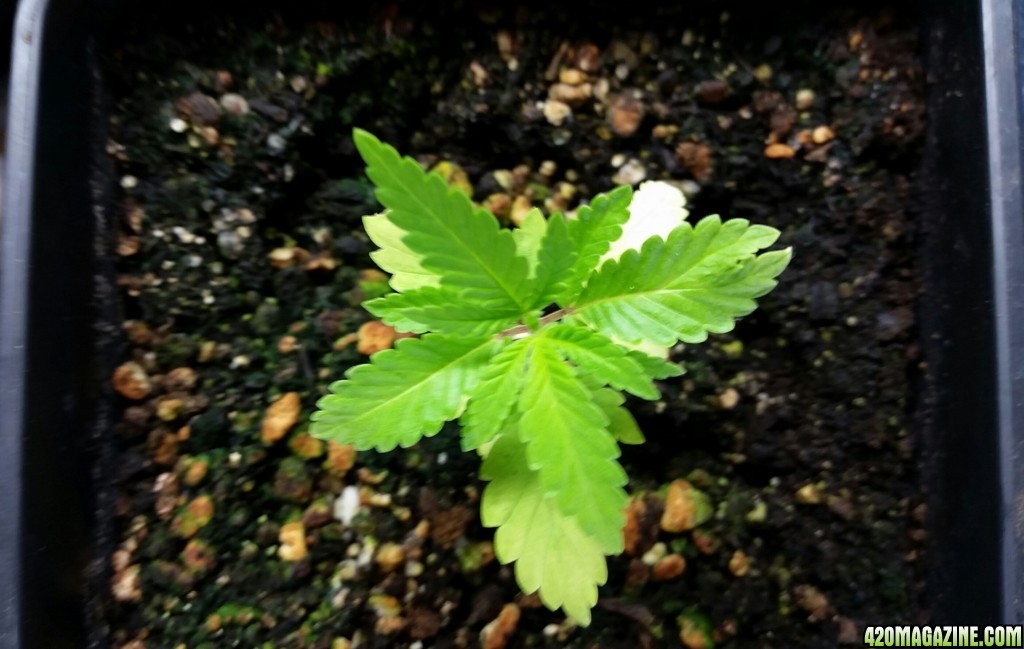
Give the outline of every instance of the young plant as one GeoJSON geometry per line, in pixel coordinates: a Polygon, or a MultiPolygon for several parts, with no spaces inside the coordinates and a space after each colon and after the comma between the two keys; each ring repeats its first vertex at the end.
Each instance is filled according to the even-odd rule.
{"type": "Polygon", "coordinates": [[[378,247],[371,258],[391,276],[392,294],[365,303],[367,310],[400,331],[424,335],[403,340],[346,373],[319,402],[310,431],[316,436],[383,452],[438,433],[446,421],[460,419],[462,448],[482,455],[481,477],[488,482],[481,501],[482,524],[496,528],[494,550],[501,563],[514,563],[519,587],[586,626],[607,573],[605,556],[622,552],[627,476],[618,461],[619,445],[644,441],[635,420],[623,406],[623,391],[651,401],[660,397],[654,380],[678,376],[683,369],[665,360],[667,348],[679,341],[696,343],[734,328],[735,319],[755,310],[755,299],[771,291],[790,258],[790,249],[758,253],[777,241],[778,231],[739,219],[723,222],[713,215],[692,226],[685,222],[682,194],[662,182],[646,185],[635,197],[628,185],[596,197],[573,218],[533,210],[517,230],[502,229],[494,216],[369,133],[357,129],[354,140],[386,212],[363,219],[367,233],[378,247]]]}

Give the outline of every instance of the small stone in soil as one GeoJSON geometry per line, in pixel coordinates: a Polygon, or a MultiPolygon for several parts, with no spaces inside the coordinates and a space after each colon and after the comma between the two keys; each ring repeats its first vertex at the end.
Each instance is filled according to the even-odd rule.
{"type": "Polygon", "coordinates": [[[683,645],[689,649],[710,649],[714,646],[710,631],[710,625],[705,617],[697,613],[689,612],[679,617],[678,622],[680,629],[679,638],[683,645]]]}
{"type": "Polygon", "coordinates": [[[674,481],[669,485],[666,497],[665,510],[662,516],[660,524],[662,530],[672,533],[677,533],[691,530],[707,520],[713,512],[711,504],[707,496],[685,480],[680,479],[674,481]]]}
{"type": "Polygon", "coordinates": [[[686,562],[684,557],[678,554],[671,554],[662,558],[653,566],[652,573],[652,578],[656,581],[666,581],[674,579],[682,575],[686,567],[686,562]]]}
{"type": "Polygon", "coordinates": [[[799,488],[796,494],[796,501],[802,504],[820,504],[823,500],[821,491],[818,486],[812,483],[808,483],[799,488]]]}
{"type": "Polygon", "coordinates": [[[731,573],[737,577],[743,577],[747,575],[749,571],[750,563],[749,559],[745,553],[741,550],[736,550],[731,557],[728,566],[731,573]]]}
{"type": "Polygon", "coordinates": [[[734,409],[738,404],[740,400],[740,393],[734,388],[729,387],[718,396],[718,403],[721,408],[727,410],[734,409]]]}
{"type": "Polygon", "coordinates": [[[764,154],[767,158],[774,159],[787,159],[795,157],[795,150],[791,147],[787,145],[779,143],[774,143],[765,148],[764,154]]]}
{"type": "Polygon", "coordinates": [[[149,377],[140,364],[133,362],[123,364],[116,369],[113,376],[113,384],[116,391],[124,397],[134,400],[140,400],[148,396],[152,388],[149,377]]]}
{"type": "Polygon", "coordinates": [[[363,324],[358,331],[358,337],[357,350],[362,354],[369,356],[379,351],[392,348],[397,337],[397,333],[394,328],[379,321],[370,321],[363,324]]]}
{"type": "Polygon", "coordinates": [[[577,48],[575,55],[575,62],[578,68],[584,72],[591,73],[596,72],[601,66],[601,52],[597,45],[590,43],[585,43],[577,48]]]}
{"type": "Polygon", "coordinates": [[[544,102],[542,111],[545,118],[551,125],[560,126],[568,119],[572,117],[572,110],[565,102],[554,99],[549,99],[544,102]]]}
{"type": "Polygon", "coordinates": [[[810,89],[805,88],[798,90],[796,97],[796,101],[795,99],[796,107],[800,110],[808,110],[813,106],[816,96],[814,91],[810,89]]]}
{"type": "Polygon", "coordinates": [[[729,87],[724,81],[716,80],[707,80],[699,83],[696,88],[696,92],[698,100],[706,104],[718,104],[725,100],[729,93],[729,87]]]}
{"type": "Polygon", "coordinates": [[[686,141],[679,144],[675,151],[676,156],[679,161],[694,177],[699,182],[706,182],[711,176],[713,169],[712,148],[706,144],[686,141]]]}
{"type": "Polygon", "coordinates": [[[215,99],[200,92],[196,91],[178,100],[175,105],[178,115],[183,119],[197,126],[213,126],[219,121],[221,114],[221,107],[215,99]]]}
{"type": "Polygon", "coordinates": [[[405,561],[405,555],[401,545],[394,543],[385,543],[378,548],[376,556],[376,562],[386,574],[394,571],[400,567],[405,561]]]}
{"type": "Polygon", "coordinates": [[[346,526],[350,524],[360,509],[361,503],[359,488],[353,485],[349,485],[344,488],[338,498],[335,500],[333,510],[334,517],[346,526]]]}
{"type": "Polygon", "coordinates": [[[634,134],[640,126],[646,111],[641,101],[631,94],[627,93],[619,95],[613,99],[609,113],[609,122],[613,132],[620,137],[628,137],[634,134]]]}
{"type": "Polygon", "coordinates": [[[354,446],[339,443],[332,440],[328,442],[328,457],[324,464],[325,468],[335,475],[343,476],[351,469],[355,462],[356,454],[356,450],[354,446]]]}
{"type": "Polygon", "coordinates": [[[209,524],[214,514],[214,504],[210,496],[203,494],[195,498],[178,512],[171,524],[172,531],[180,537],[188,539],[196,535],[200,529],[209,524]]]}
{"type": "Polygon", "coordinates": [[[824,144],[834,139],[835,135],[833,130],[828,126],[818,126],[812,133],[812,138],[815,144],[824,144]]]}
{"type": "Polygon", "coordinates": [[[798,585],[794,590],[795,601],[800,608],[809,614],[809,621],[818,622],[827,619],[830,607],[828,599],[823,593],[813,586],[804,584],[805,585],[798,585]]]}
{"type": "Polygon", "coordinates": [[[261,428],[261,438],[264,443],[271,444],[283,438],[297,421],[301,410],[301,401],[298,392],[288,392],[277,399],[267,409],[261,428]]]}
{"type": "Polygon", "coordinates": [[[305,527],[301,521],[295,521],[282,526],[279,533],[279,542],[278,555],[282,560],[290,562],[296,562],[305,558],[308,554],[305,536],[305,527]]]}
{"type": "Polygon", "coordinates": [[[502,609],[497,618],[486,625],[480,635],[482,649],[504,649],[518,625],[520,617],[520,608],[515,604],[506,604],[502,609]]]}
{"type": "Polygon", "coordinates": [[[111,581],[111,593],[116,601],[125,602],[136,602],[140,601],[142,597],[141,582],[141,568],[137,565],[130,565],[125,568],[115,573],[111,581]]]}
{"type": "Polygon", "coordinates": [[[641,162],[636,159],[631,159],[621,166],[613,176],[612,180],[617,184],[637,185],[645,179],[647,175],[646,170],[641,162]]]}

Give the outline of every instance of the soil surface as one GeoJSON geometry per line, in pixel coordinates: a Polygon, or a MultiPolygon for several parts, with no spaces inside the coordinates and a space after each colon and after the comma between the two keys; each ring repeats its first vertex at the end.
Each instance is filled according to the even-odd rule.
{"type": "Polygon", "coordinates": [[[100,603],[113,645],[132,649],[242,647],[342,649],[346,647],[826,647],[859,643],[864,625],[925,621],[921,563],[925,540],[912,430],[919,360],[914,313],[918,285],[915,180],[923,137],[923,80],[913,26],[890,14],[823,14],[819,6],[695,15],[674,9],[632,17],[613,11],[387,8],[342,14],[342,9],[229,17],[200,10],[146,18],[128,13],[104,46],[104,77],[114,105],[108,150],[120,184],[119,283],[123,293],[125,363],[113,377],[125,414],[114,432],[117,538],[110,562],[110,600],[100,603]],[[306,435],[308,416],[328,384],[395,337],[359,306],[388,287],[370,260],[359,217],[379,210],[352,145],[351,127],[364,127],[447,176],[513,225],[529,205],[566,210],[619,183],[671,179],[688,194],[692,219],[715,212],[777,227],[795,255],[778,288],[733,333],[672,350],[688,374],[662,383],[660,402],[630,402],[649,441],[623,451],[633,495],[631,551],[609,559],[610,575],[589,628],[577,628],[519,592],[509,568],[498,565],[478,516],[477,457],[460,453],[454,427],[412,449],[380,455],[325,444],[306,435]],[[672,534],[659,529],[668,484],[682,478],[709,496],[715,513],[694,531],[672,534]]]}

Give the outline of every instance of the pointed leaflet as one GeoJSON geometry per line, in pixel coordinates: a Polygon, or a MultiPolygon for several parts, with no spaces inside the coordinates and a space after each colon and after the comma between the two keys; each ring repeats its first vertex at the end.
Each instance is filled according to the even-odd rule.
{"type": "Polygon", "coordinates": [[[518,406],[521,438],[526,444],[530,468],[538,471],[539,480],[564,514],[575,515],[583,531],[597,539],[605,553],[621,553],[626,495],[622,487],[628,480],[617,460],[619,448],[607,429],[608,420],[603,411],[593,403],[593,393],[573,374],[573,369],[562,360],[553,342],[540,335],[525,339],[531,347],[531,356],[518,406]]]}
{"type": "Polygon", "coordinates": [[[401,240],[405,232],[391,221],[387,213],[362,217],[367,236],[380,248],[370,253],[370,257],[382,269],[391,274],[389,283],[395,291],[407,291],[426,286],[440,286],[441,275],[422,266],[422,257],[411,251],[401,240]]]}
{"type": "Polygon", "coordinates": [[[413,159],[401,157],[395,150],[367,132],[358,129],[353,133],[356,146],[367,164],[367,174],[374,183],[378,200],[389,209],[386,218],[390,225],[404,231],[400,241],[405,248],[391,254],[409,263],[409,254],[420,256],[422,268],[441,276],[443,286],[465,292],[466,297],[476,300],[503,302],[526,309],[530,290],[525,259],[518,255],[510,232],[500,229],[496,219],[484,209],[475,209],[467,196],[459,190],[449,188],[438,174],[427,174],[413,159]]]}
{"type": "Polygon", "coordinates": [[[574,318],[581,319],[606,335],[632,342],[646,339],[667,347],[679,340],[694,343],[704,341],[709,333],[723,333],[733,329],[736,318],[749,314],[756,308],[755,298],[765,295],[776,285],[775,279],[787,266],[792,252],[788,249],[755,255],[756,251],[771,245],[778,236],[777,230],[764,226],[750,226],[746,220],[736,219],[723,223],[716,217],[706,217],[695,227],[685,223],[673,231],[667,241],[657,237],[648,240],[640,252],[629,250],[617,261],[609,261],[592,276],[576,303],[574,318]]]}
{"type": "Polygon", "coordinates": [[[543,603],[552,610],[560,607],[579,624],[586,626],[591,622],[591,609],[598,600],[598,587],[607,581],[607,566],[600,544],[584,532],[573,517],[565,515],[545,491],[536,472],[530,470],[524,445],[516,436],[514,424],[510,431],[502,433],[488,454],[481,469],[481,478],[490,481],[484,492],[481,503],[481,519],[486,527],[498,527],[494,543],[495,554],[501,563],[505,564],[515,561],[515,575],[524,594],[538,592],[543,603]]]}
{"type": "Polygon", "coordinates": [[[562,213],[553,213],[548,220],[546,231],[539,250],[536,277],[536,288],[533,299],[532,306],[536,308],[543,308],[555,301],[569,287],[567,283],[573,279],[573,269],[578,253],[574,247],[567,221],[562,213]]]}
{"type": "Polygon", "coordinates": [[[642,366],[646,375],[655,380],[665,379],[682,375],[686,372],[679,364],[664,359],[649,355],[643,352],[637,350],[627,349],[627,355],[642,366]]]}
{"type": "Polygon", "coordinates": [[[469,403],[460,421],[462,425],[462,450],[474,450],[492,440],[506,424],[520,395],[531,350],[531,346],[527,339],[521,339],[510,343],[495,355],[486,369],[478,386],[471,395],[469,403]]]}
{"type": "Polygon", "coordinates": [[[566,284],[565,290],[558,300],[559,305],[564,306],[570,305],[578,295],[587,278],[596,268],[601,258],[609,249],[612,242],[621,236],[622,226],[630,217],[629,207],[632,197],[632,188],[625,184],[606,194],[596,196],[589,206],[581,206],[577,211],[577,218],[568,223],[570,234],[576,254],[570,277],[566,284]]]}
{"type": "Polygon", "coordinates": [[[532,208],[525,217],[521,225],[512,231],[512,235],[518,254],[527,260],[528,268],[528,276],[532,278],[536,277],[539,253],[547,228],[547,222],[539,208],[532,208]]]}
{"type": "Polygon", "coordinates": [[[531,305],[535,308],[543,308],[554,302],[557,297],[567,289],[566,282],[572,277],[572,269],[577,256],[570,233],[570,224],[562,213],[554,213],[547,220],[538,209],[534,208],[528,213],[520,227],[512,232],[519,254],[528,260],[531,282],[534,288],[532,292],[531,305]]]}
{"type": "Polygon", "coordinates": [[[465,396],[475,388],[497,344],[492,339],[449,337],[439,334],[431,334],[419,339],[404,339],[397,342],[395,349],[375,353],[370,363],[351,368],[344,379],[329,386],[332,393],[319,399],[310,430],[314,436],[353,445],[359,450],[374,449],[388,451],[398,446],[409,447],[422,437],[435,435],[445,422],[458,416],[464,404],[465,396]]]}
{"type": "Polygon", "coordinates": [[[609,432],[622,444],[636,445],[644,443],[645,439],[633,415],[622,405],[625,400],[621,393],[607,387],[599,387],[594,390],[594,403],[603,410],[609,419],[609,432]]]}
{"type": "Polygon", "coordinates": [[[645,367],[622,347],[603,335],[586,327],[569,323],[562,323],[541,329],[541,335],[546,336],[564,357],[582,370],[596,379],[603,385],[609,385],[619,390],[624,390],[642,398],[650,400],[658,399],[660,395],[658,390],[651,382],[645,371],[645,367]]]}
{"type": "Polygon", "coordinates": [[[635,445],[644,443],[645,439],[635,419],[629,411],[623,406],[625,399],[621,393],[611,388],[603,387],[603,384],[592,376],[584,375],[580,377],[585,385],[592,391],[594,402],[605,414],[609,420],[608,431],[619,443],[635,445]]]}
{"type": "Polygon", "coordinates": [[[468,302],[458,293],[448,288],[426,286],[403,293],[394,293],[363,303],[365,309],[402,332],[424,333],[429,331],[467,336],[483,336],[495,333],[511,326],[518,320],[519,311],[505,302],[468,302]]]}

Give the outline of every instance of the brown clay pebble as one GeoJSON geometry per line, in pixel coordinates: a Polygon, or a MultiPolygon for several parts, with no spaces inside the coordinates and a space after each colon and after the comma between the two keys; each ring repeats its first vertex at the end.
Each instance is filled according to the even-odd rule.
{"type": "Polygon", "coordinates": [[[710,178],[713,169],[712,148],[706,144],[686,141],[679,144],[675,152],[678,160],[693,176],[699,182],[704,183],[710,178]]]}
{"type": "Polygon", "coordinates": [[[395,543],[385,543],[377,550],[376,561],[384,572],[393,572],[404,563],[405,559],[404,551],[401,546],[395,543]]]}
{"type": "Polygon", "coordinates": [[[660,522],[661,529],[667,532],[676,533],[687,531],[692,529],[710,517],[711,507],[706,495],[695,488],[685,480],[680,479],[674,481],[669,485],[666,496],[665,509],[660,522]]]}
{"type": "Polygon", "coordinates": [[[150,380],[144,369],[138,363],[130,362],[123,364],[116,369],[113,376],[113,386],[118,393],[129,399],[140,400],[148,396],[152,388],[150,380]]]}
{"type": "Polygon", "coordinates": [[[294,562],[299,561],[307,556],[308,552],[305,536],[305,529],[304,525],[300,520],[283,525],[280,529],[278,555],[283,561],[294,562]]]}
{"type": "Polygon", "coordinates": [[[290,392],[281,396],[268,407],[261,428],[261,438],[264,443],[271,444],[283,438],[291,428],[297,422],[301,408],[301,401],[298,392],[290,392]]]}
{"type": "Polygon", "coordinates": [[[598,70],[601,65],[601,53],[599,48],[590,42],[579,47],[576,52],[576,64],[578,68],[584,72],[592,73],[598,70]]]}
{"type": "Polygon", "coordinates": [[[481,643],[484,649],[505,649],[509,639],[516,629],[520,618],[520,608],[515,604],[506,604],[502,609],[497,618],[485,626],[481,633],[481,643]]]}
{"type": "Polygon", "coordinates": [[[175,106],[176,110],[181,118],[198,126],[213,126],[219,121],[221,114],[221,105],[214,99],[197,91],[177,100],[175,106]]]}
{"type": "Polygon", "coordinates": [[[834,139],[835,135],[832,129],[828,126],[819,126],[812,131],[812,138],[815,144],[824,144],[834,139]]]}
{"type": "Polygon", "coordinates": [[[767,158],[774,159],[784,159],[793,158],[795,155],[795,150],[787,145],[779,143],[774,143],[765,148],[764,154],[767,158]]]}
{"type": "Polygon", "coordinates": [[[686,567],[686,562],[684,557],[678,554],[671,554],[660,559],[653,567],[652,572],[652,576],[655,581],[666,581],[674,579],[682,575],[686,567]]]}
{"type": "Polygon", "coordinates": [[[824,620],[828,616],[829,604],[827,597],[816,588],[810,585],[798,585],[794,590],[795,600],[798,606],[809,614],[809,620],[815,622],[824,620]]]}
{"type": "Polygon", "coordinates": [[[397,337],[397,333],[394,328],[379,321],[370,321],[362,325],[358,331],[358,338],[357,349],[360,353],[368,356],[380,351],[392,348],[397,337]]]}
{"type": "Polygon", "coordinates": [[[743,577],[747,575],[749,571],[750,563],[749,559],[745,553],[740,550],[736,550],[730,559],[728,566],[731,573],[737,577],[743,577]]]}
{"type": "Polygon", "coordinates": [[[697,85],[696,90],[698,100],[706,104],[718,104],[725,100],[729,93],[729,87],[724,81],[716,80],[707,80],[701,82],[697,85]]]}
{"type": "Polygon", "coordinates": [[[643,119],[645,112],[643,105],[639,100],[627,94],[617,96],[613,101],[609,115],[610,124],[613,132],[620,137],[629,137],[635,133],[643,119]]]}

